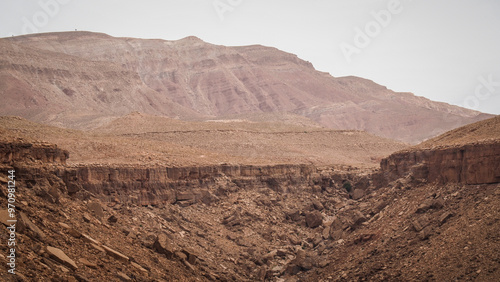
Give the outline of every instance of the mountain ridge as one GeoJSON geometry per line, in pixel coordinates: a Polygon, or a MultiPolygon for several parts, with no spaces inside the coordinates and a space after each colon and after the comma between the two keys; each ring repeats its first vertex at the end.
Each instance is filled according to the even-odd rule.
{"type": "MultiPolygon", "coordinates": [[[[328,128],[362,130],[384,137],[415,144],[453,128],[493,116],[416,96],[410,93],[396,93],[370,80],[352,76],[336,78],[325,73],[316,71],[311,63],[275,48],[256,45],[230,47],[211,44],[193,36],[174,41],[155,39],[118,38],[89,32],[64,32],[32,35],[1,39],[17,46],[29,47],[33,50],[48,50],[57,54],[64,54],[94,62],[106,63],[137,75],[139,80],[134,78],[135,91],[143,94],[145,105],[141,108],[124,105],[112,114],[113,118],[135,111],[181,118],[204,117],[209,119],[240,114],[282,112],[287,112],[304,116],[328,128]]],[[[90,85],[85,89],[77,90],[100,95],[90,85]]],[[[81,128],[80,123],[65,122],[71,127],[81,128]]],[[[104,124],[100,122],[82,126],[91,128],[104,124]]],[[[106,81],[120,80],[119,75],[111,76],[106,81]]],[[[64,126],[64,117],[56,118],[60,124],[64,126]]],[[[123,89],[131,88],[122,81],[123,89]]],[[[109,89],[101,92],[111,92],[116,88],[109,89]]],[[[48,122],[41,117],[37,121],[48,122]]]]}

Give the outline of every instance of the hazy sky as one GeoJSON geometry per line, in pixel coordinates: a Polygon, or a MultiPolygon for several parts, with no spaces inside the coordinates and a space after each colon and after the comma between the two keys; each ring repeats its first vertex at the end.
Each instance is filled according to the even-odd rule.
{"type": "Polygon", "coordinates": [[[275,47],[294,54],[305,60],[312,62],[316,69],[327,72],[336,77],[352,75],[368,78],[395,91],[410,92],[432,99],[500,115],[500,1],[495,0],[252,0],[27,0],[0,0],[0,37],[38,32],[85,30],[105,33],[115,36],[174,40],[193,35],[211,43],[225,45],[243,45],[258,44],[275,47]]]}

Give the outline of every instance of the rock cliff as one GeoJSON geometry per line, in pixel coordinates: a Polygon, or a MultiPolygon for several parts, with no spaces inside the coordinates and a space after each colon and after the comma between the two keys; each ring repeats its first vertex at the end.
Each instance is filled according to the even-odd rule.
{"type": "Polygon", "coordinates": [[[489,119],[456,129],[411,148],[393,154],[381,161],[382,180],[390,181],[409,176],[412,180],[441,183],[486,184],[500,182],[500,116],[489,119]]]}
{"type": "Polygon", "coordinates": [[[395,153],[381,161],[381,168],[389,180],[393,180],[404,177],[409,174],[418,179],[424,179],[430,182],[447,183],[481,184],[494,183],[500,182],[500,143],[496,142],[491,143],[471,144],[457,147],[436,149],[419,150],[395,153]]]}

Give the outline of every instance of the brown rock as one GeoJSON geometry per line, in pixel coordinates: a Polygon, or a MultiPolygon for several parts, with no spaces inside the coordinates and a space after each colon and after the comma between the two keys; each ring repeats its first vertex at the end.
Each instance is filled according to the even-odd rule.
{"type": "Polygon", "coordinates": [[[147,270],[140,265],[134,262],[131,262],[131,265],[136,268],[144,274],[147,274],[148,272],[147,270]]]}
{"type": "Polygon", "coordinates": [[[98,251],[104,253],[106,253],[105,249],[104,249],[98,245],[92,243],[90,244],[91,246],[92,247],[98,251]]]}
{"type": "Polygon", "coordinates": [[[286,214],[287,219],[289,219],[296,222],[301,220],[301,216],[299,211],[297,210],[292,211],[287,213],[286,214]]]}
{"type": "Polygon", "coordinates": [[[102,246],[102,247],[108,255],[116,259],[124,262],[128,262],[129,261],[129,257],[126,256],[121,253],[106,246],[102,246]]]}
{"type": "Polygon", "coordinates": [[[439,220],[439,224],[442,225],[450,218],[453,216],[453,213],[449,212],[446,212],[440,216],[439,220]]]}
{"type": "Polygon", "coordinates": [[[365,194],[364,190],[360,189],[355,189],[352,193],[352,197],[354,200],[358,200],[364,197],[365,195],[365,194]]]}
{"type": "Polygon", "coordinates": [[[15,218],[11,218],[9,215],[9,214],[8,210],[0,210],[0,222],[4,224],[5,226],[9,226],[11,223],[8,222],[8,220],[15,220],[15,218]]]}
{"type": "Polygon", "coordinates": [[[187,260],[188,257],[184,252],[178,251],[174,253],[176,254],[175,255],[178,259],[183,260],[187,260]]]}
{"type": "Polygon", "coordinates": [[[174,247],[170,239],[169,239],[167,235],[162,233],[163,234],[158,235],[154,243],[153,244],[153,249],[159,253],[168,256],[166,257],[170,259],[173,257],[174,253],[174,247]]]}
{"type": "Polygon", "coordinates": [[[61,250],[53,247],[47,246],[46,250],[50,257],[55,260],[64,265],[74,270],[78,268],[75,262],[71,259],[61,250]]]}
{"type": "Polygon", "coordinates": [[[419,232],[425,228],[429,223],[429,219],[424,215],[413,220],[412,223],[413,229],[418,232],[419,232]]]}
{"type": "Polygon", "coordinates": [[[322,235],[323,239],[327,240],[328,239],[330,238],[330,227],[325,227],[322,232],[322,235]]]}
{"type": "Polygon", "coordinates": [[[97,269],[97,264],[93,263],[89,261],[85,258],[81,258],[80,257],[79,262],[88,267],[93,269],[97,269]]]}
{"type": "Polygon", "coordinates": [[[19,212],[20,218],[20,225],[23,225],[23,227],[20,226],[21,231],[25,227],[33,232],[37,238],[43,241],[46,237],[45,233],[33,223],[29,220],[29,219],[23,212],[19,212]]]}
{"type": "Polygon", "coordinates": [[[314,209],[318,210],[319,211],[323,210],[324,208],[323,204],[318,200],[317,199],[313,199],[312,202],[314,209]]]}
{"type": "Polygon", "coordinates": [[[190,264],[194,265],[196,264],[197,256],[198,255],[195,255],[193,250],[188,249],[184,249],[181,251],[187,255],[187,260],[190,264]]]}
{"type": "Polygon", "coordinates": [[[314,212],[307,213],[305,217],[306,223],[307,226],[311,228],[315,228],[319,226],[323,223],[323,215],[318,211],[312,211],[314,212]]]}
{"type": "Polygon", "coordinates": [[[102,245],[98,241],[85,234],[81,234],[82,240],[88,243],[94,244],[97,245],[102,245]]]}
{"type": "Polygon", "coordinates": [[[102,219],[104,216],[103,208],[102,208],[101,204],[95,201],[92,201],[88,203],[87,206],[89,210],[97,219],[102,220],[102,219]]]}
{"type": "Polygon", "coordinates": [[[132,279],[127,275],[119,271],[116,274],[117,277],[122,281],[132,281],[132,279]]]}
{"type": "Polygon", "coordinates": [[[116,223],[118,220],[118,218],[114,215],[112,215],[106,220],[111,223],[116,223]]]}
{"type": "Polygon", "coordinates": [[[427,226],[418,233],[418,236],[420,240],[425,240],[429,238],[432,235],[433,231],[433,230],[431,226],[427,226]]]}

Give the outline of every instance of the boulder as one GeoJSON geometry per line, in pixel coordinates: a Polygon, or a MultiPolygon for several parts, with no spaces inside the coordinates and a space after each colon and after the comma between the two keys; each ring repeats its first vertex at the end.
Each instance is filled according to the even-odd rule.
{"type": "Polygon", "coordinates": [[[101,220],[104,216],[103,208],[102,207],[100,203],[93,201],[92,201],[88,203],[87,206],[89,210],[97,219],[101,220]]]}
{"type": "Polygon", "coordinates": [[[426,217],[428,216],[423,215],[413,220],[412,223],[413,228],[416,232],[420,232],[422,230],[429,224],[429,219],[426,217]]]}
{"type": "Polygon", "coordinates": [[[310,228],[315,228],[323,224],[323,215],[318,211],[314,211],[306,214],[305,218],[306,222],[306,225],[310,228]]]}
{"type": "Polygon", "coordinates": [[[175,251],[174,250],[174,246],[170,239],[169,239],[167,235],[162,233],[163,234],[158,235],[154,243],[153,244],[153,249],[157,252],[161,254],[164,254],[167,258],[172,259],[175,251]]]}
{"type": "Polygon", "coordinates": [[[352,199],[357,200],[358,200],[364,197],[365,195],[365,194],[364,190],[360,189],[355,189],[352,193],[352,199]]]}
{"type": "Polygon", "coordinates": [[[324,209],[324,205],[318,200],[317,199],[313,199],[312,202],[314,209],[318,210],[319,211],[323,210],[324,209]]]}

